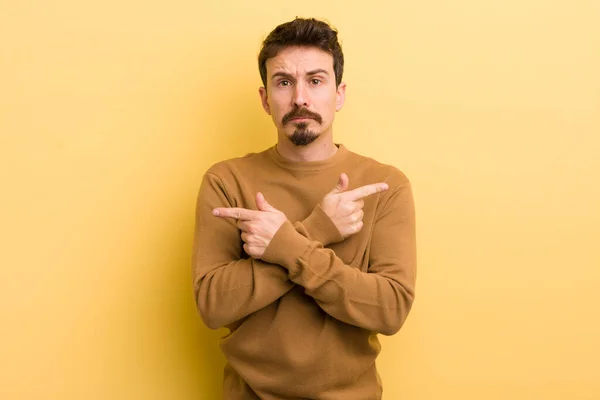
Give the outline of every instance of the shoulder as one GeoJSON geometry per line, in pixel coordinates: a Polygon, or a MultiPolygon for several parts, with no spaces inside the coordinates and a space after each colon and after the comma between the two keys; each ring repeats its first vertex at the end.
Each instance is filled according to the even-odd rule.
{"type": "Polygon", "coordinates": [[[207,169],[206,174],[217,178],[223,181],[228,181],[240,176],[242,172],[248,172],[258,168],[266,162],[266,154],[267,150],[263,150],[265,151],[248,153],[243,156],[226,159],[218,162],[212,165],[207,169]]]}
{"type": "Polygon", "coordinates": [[[373,158],[353,153],[351,153],[352,162],[355,166],[354,172],[357,176],[361,176],[362,184],[384,182],[388,184],[389,189],[377,195],[377,211],[378,219],[394,214],[393,220],[397,220],[400,218],[413,218],[414,212],[414,203],[412,187],[409,179],[405,173],[397,166],[379,161],[373,158]]]}
{"type": "Polygon", "coordinates": [[[362,180],[381,182],[388,183],[391,189],[409,185],[410,185],[410,181],[406,174],[397,166],[379,161],[373,158],[349,151],[349,161],[353,168],[354,172],[362,177],[362,180]]]}

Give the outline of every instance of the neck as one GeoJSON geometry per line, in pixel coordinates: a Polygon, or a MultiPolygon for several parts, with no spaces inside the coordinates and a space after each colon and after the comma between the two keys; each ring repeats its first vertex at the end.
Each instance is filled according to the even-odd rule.
{"type": "Polygon", "coordinates": [[[277,150],[279,154],[290,161],[299,162],[313,162],[326,160],[332,156],[337,152],[338,148],[334,143],[331,134],[323,134],[310,144],[303,146],[294,145],[287,137],[280,135],[277,145],[277,150]]]}

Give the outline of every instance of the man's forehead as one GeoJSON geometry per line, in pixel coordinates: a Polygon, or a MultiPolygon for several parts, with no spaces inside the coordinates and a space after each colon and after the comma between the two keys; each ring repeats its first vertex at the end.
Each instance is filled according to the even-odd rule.
{"type": "Polygon", "coordinates": [[[281,71],[299,73],[317,70],[324,70],[333,73],[333,58],[331,54],[314,47],[289,47],[282,50],[274,57],[267,60],[266,65],[269,75],[281,71]]]}

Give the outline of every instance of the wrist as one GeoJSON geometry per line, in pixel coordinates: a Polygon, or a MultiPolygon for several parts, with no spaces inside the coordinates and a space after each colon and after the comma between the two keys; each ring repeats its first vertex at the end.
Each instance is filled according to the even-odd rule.
{"type": "Polygon", "coordinates": [[[331,244],[343,241],[344,239],[342,235],[330,217],[326,213],[319,203],[317,205],[306,219],[297,223],[297,228],[299,228],[299,232],[308,238],[308,239],[320,242],[324,247],[331,244]]]}
{"type": "Polygon", "coordinates": [[[286,221],[275,234],[271,241],[265,250],[262,256],[263,261],[279,265],[289,270],[294,268],[298,260],[310,243],[310,240],[297,232],[291,222],[286,221]]]}

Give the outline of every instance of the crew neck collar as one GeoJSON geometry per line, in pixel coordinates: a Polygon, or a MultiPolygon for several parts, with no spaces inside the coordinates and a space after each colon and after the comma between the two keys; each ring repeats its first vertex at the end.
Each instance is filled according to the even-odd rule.
{"type": "Polygon", "coordinates": [[[277,144],[273,145],[268,151],[269,156],[280,166],[287,169],[297,171],[320,171],[326,169],[335,165],[342,161],[347,156],[348,150],[342,143],[334,143],[338,149],[333,155],[326,159],[318,161],[292,161],[282,156],[277,150],[277,144]]]}

